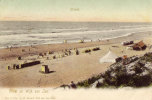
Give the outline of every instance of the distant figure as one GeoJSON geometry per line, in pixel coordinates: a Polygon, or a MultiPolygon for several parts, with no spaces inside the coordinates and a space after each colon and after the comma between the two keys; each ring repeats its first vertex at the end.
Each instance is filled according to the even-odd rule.
{"type": "Polygon", "coordinates": [[[76,55],[79,55],[79,52],[76,48],[76,55]]]}
{"type": "Polygon", "coordinates": [[[10,52],[12,49],[12,47],[10,47],[10,52]]]}
{"type": "Polygon", "coordinates": [[[25,49],[22,49],[22,52],[25,52],[25,49]]]}
{"type": "Polygon", "coordinates": [[[71,85],[70,86],[74,89],[78,88],[77,87],[73,81],[71,81],[71,85]]]}
{"type": "Polygon", "coordinates": [[[71,55],[71,51],[69,49],[69,55],[71,55]]]}

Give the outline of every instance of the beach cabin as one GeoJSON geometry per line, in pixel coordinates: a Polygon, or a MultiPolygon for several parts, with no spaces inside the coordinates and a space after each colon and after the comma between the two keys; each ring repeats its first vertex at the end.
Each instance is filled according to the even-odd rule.
{"type": "Polygon", "coordinates": [[[133,50],[145,50],[147,46],[145,45],[143,41],[141,41],[133,45],[133,50]]]}
{"type": "Polygon", "coordinates": [[[31,62],[20,64],[20,68],[23,68],[32,66],[42,63],[39,61],[33,61],[31,62]]]}
{"type": "Polygon", "coordinates": [[[41,71],[39,72],[45,73],[49,73],[49,70],[48,65],[42,65],[41,67],[41,71]]]}
{"type": "Polygon", "coordinates": [[[27,67],[30,67],[35,65],[40,64],[40,61],[31,61],[33,62],[29,62],[20,64],[13,64],[13,69],[19,69],[27,67]]]}

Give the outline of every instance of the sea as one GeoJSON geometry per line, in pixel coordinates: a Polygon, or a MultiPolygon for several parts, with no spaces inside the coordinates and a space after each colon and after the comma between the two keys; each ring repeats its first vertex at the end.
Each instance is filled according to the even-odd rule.
{"type": "Polygon", "coordinates": [[[110,39],[114,38],[127,36],[133,34],[140,34],[140,32],[143,32],[152,31],[152,23],[139,23],[119,22],[58,22],[40,21],[0,21],[0,48],[14,47],[25,46],[35,45],[44,44],[48,44],[63,43],[64,40],[67,40],[69,42],[77,42],[78,40],[91,41],[89,40],[95,41],[99,39],[102,40],[110,39]]]}

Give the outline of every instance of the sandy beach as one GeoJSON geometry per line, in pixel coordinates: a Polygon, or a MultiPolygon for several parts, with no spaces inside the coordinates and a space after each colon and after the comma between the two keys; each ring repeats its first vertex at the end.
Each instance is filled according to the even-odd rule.
{"type": "Polygon", "coordinates": [[[68,84],[72,81],[76,82],[84,80],[94,75],[96,75],[100,73],[102,73],[113,63],[99,63],[99,59],[105,55],[109,50],[109,49],[118,56],[128,55],[126,56],[140,55],[150,51],[152,50],[148,48],[152,45],[152,40],[151,35],[152,37],[152,32],[145,32],[147,33],[133,34],[129,36],[112,39],[99,41],[88,42],[82,43],[72,43],[54,44],[50,44],[31,46],[18,47],[9,49],[11,48],[0,49],[0,82],[1,80],[0,85],[2,87],[58,87],[63,84],[68,84]],[[141,39],[148,46],[146,50],[142,51],[126,50],[127,47],[122,45],[121,42],[125,41],[129,41],[130,40],[134,40],[135,43],[140,41],[141,39]],[[12,70],[7,70],[6,66],[16,64],[20,64],[24,62],[28,62],[36,60],[42,61],[41,62],[41,64],[25,68],[15,70],[11,69],[12,70]],[[52,59],[52,55],[58,55],[62,54],[65,49],[71,50],[72,54],[68,56],[62,57],[57,57],[56,59],[52,59]],[[52,73],[44,74],[40,73],[39,71],[42,65],[48,65],[49,68],[52,73]],[[101,50],[95,51],[90,52],[92,53],[81,53],[86,49],[91,49],[95,47],[100,47],[101,50]],[[74,48],[76,48],[80,51],[80,55],[76,55],[72,52],[74,52],[74,48]],[[45,53],[47,54],[43,57],[39,57],[37,56],[41,53],[45,53]],[[17,57],[18,57],[21,56],[23,60],[18,60],[17,57]],[[54,54],[49,54],[48,52],[54,52],[54,54]]]}

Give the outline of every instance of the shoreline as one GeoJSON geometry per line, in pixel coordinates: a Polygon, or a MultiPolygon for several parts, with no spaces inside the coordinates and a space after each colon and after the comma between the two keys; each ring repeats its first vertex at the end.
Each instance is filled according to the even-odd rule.
{"type": "MultiPolygon", "coordinates": [[[[102,39],[100,38],[92,40],[91,39],[89,40],[85,40],[84,39],[85,43],[94,42],[98,42],[99,40],[103,42],[109,40],[117,39],[122,38],[129,37],[136,34],[136,35],[140,35],[142,33],[152,32],[152,31],[148,31],[144,32],[136,32],[128,33],[124,35],[110,38],[106,38],[102,39]]],[[[36,44],[38,43],[33,44],[32,46],[46,45],[50,45],[53,44],[54,45],[59,44],[63,44],[63,40],[62,42],[54,42],[50,43],[36,44]]],[[[0,49],[4,49],[12,47],[13,48],[26,47],[28,47],[32,45],[25,45],[14,46],[12,45],[13,46],[1,47],[0,48],[0,49]]],[[[78,42],[79,40],[68,41],[67,39],[67,43],[69,44],[70,43],[80,43],[78,42]]]]}

